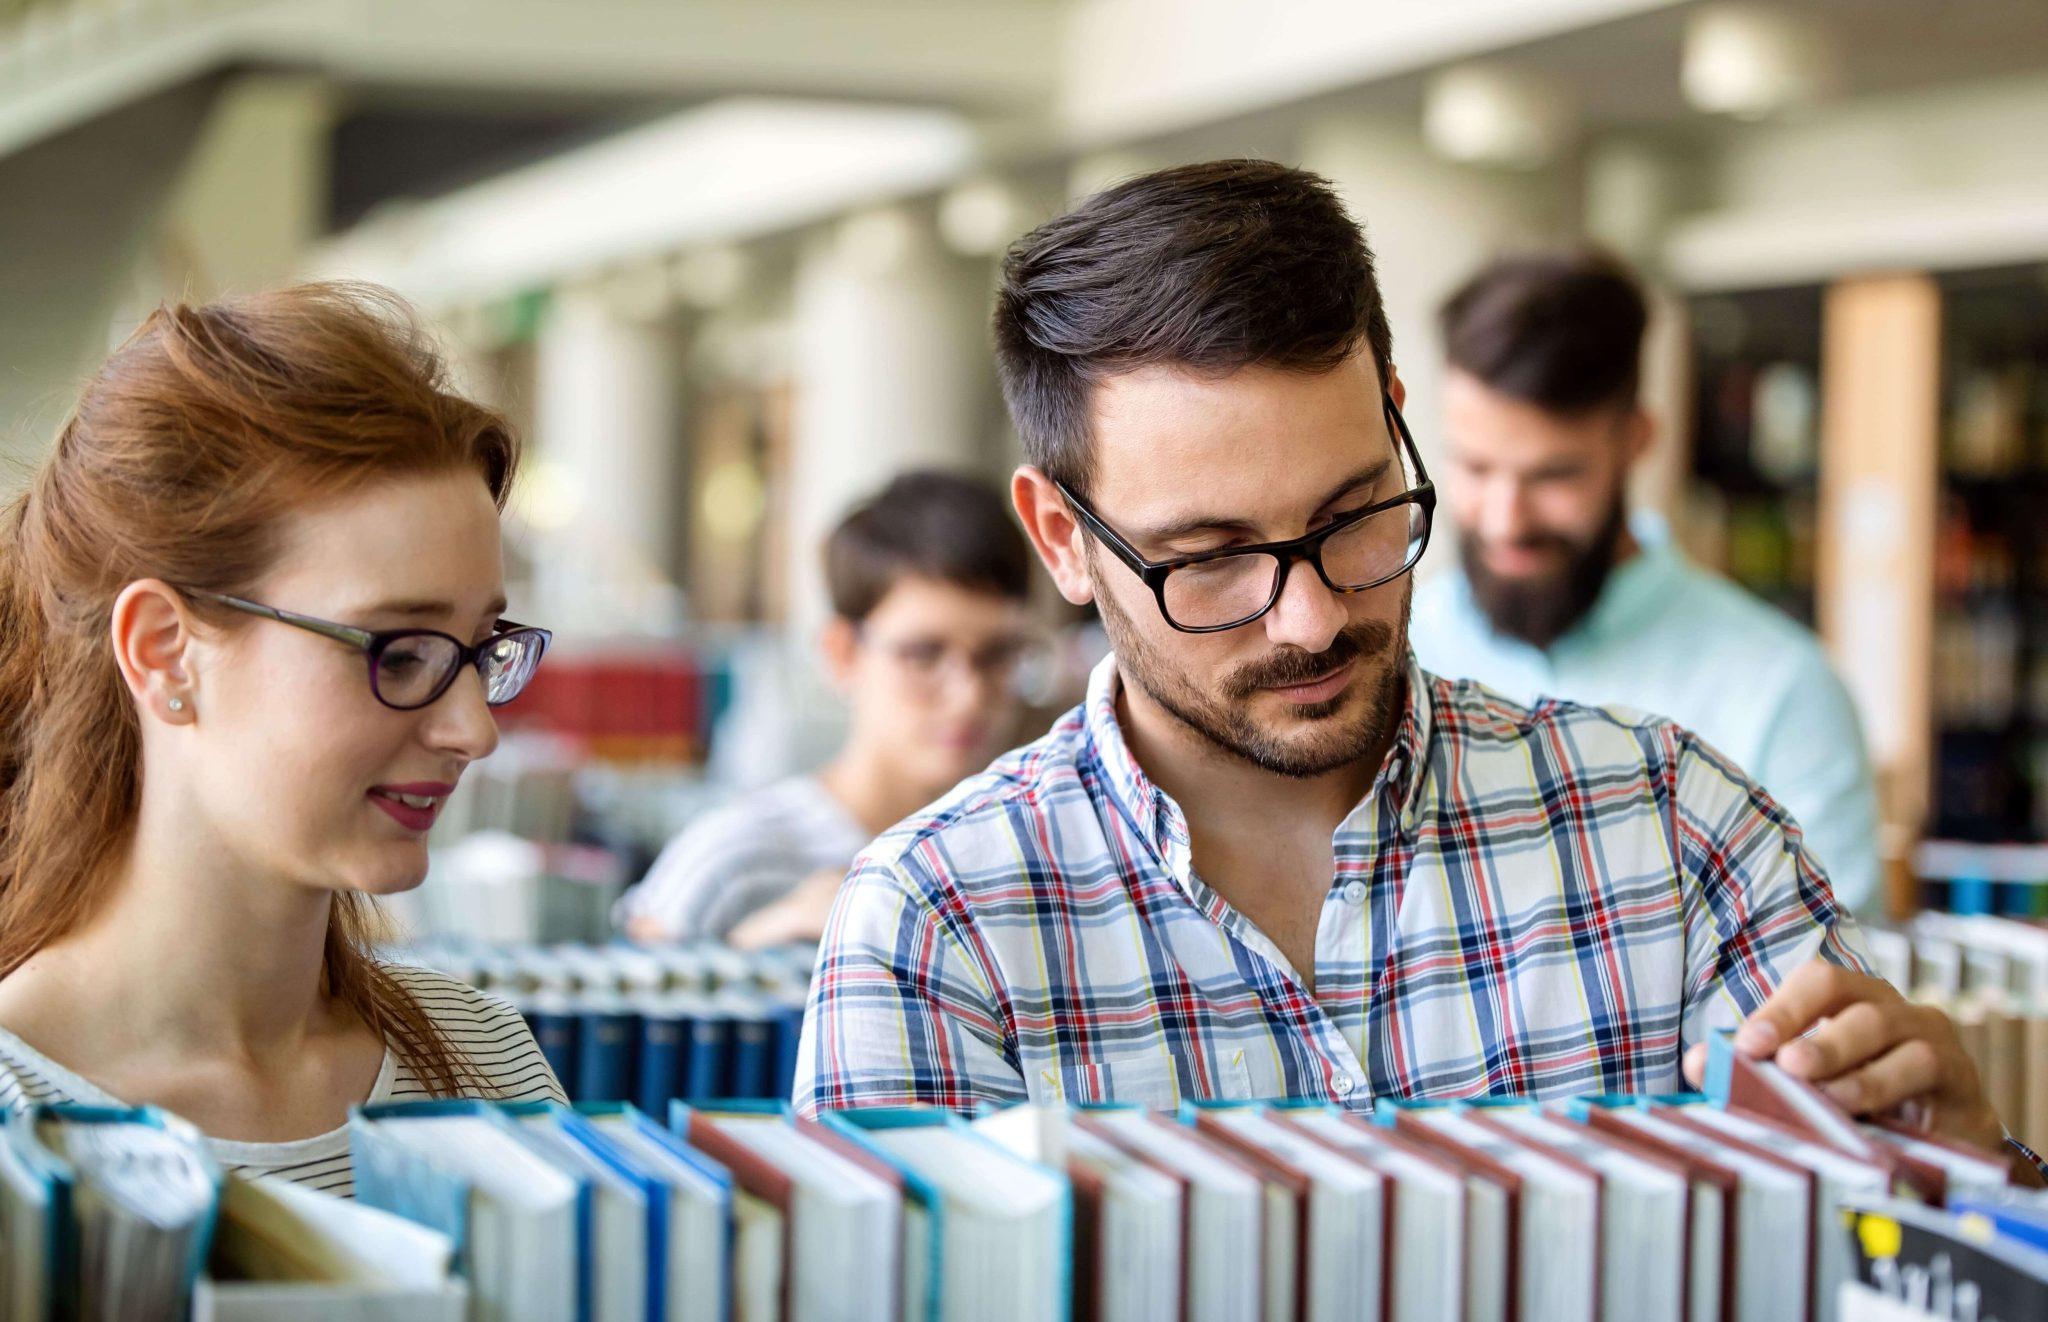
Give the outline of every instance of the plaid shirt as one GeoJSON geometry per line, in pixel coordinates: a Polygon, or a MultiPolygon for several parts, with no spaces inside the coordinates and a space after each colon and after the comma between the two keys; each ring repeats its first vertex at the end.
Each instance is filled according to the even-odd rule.
{"type": "Polygon", "coordinates": [[[1816,955],[1864,969],[1863,945],[1793,823],[1766,794],[1691,733],[1663,720],[1551,701],[1525,710],[1474,684],[1436,679],[1410,662],[1405,719],[1373,787],[1334,833],[1335,872],[1319,918],[1312,994],[1273,943],[1194,872],[1186,818],[1134,761],[1118,724],[1113,657],[1094,674],[1087,700],[1049,732],[873,843],[856,863],[832,914],[811,992],[794,1096],[800,1110],[927,1102],[965,1110],[981,1102],[1116,1100],[1165,1107],[1186,1099],[1316,1098],[1363,1108],[1375,1097],[1678,1091],[1683,1049],[1759,1006],[1787,972],[1816,955]]]}

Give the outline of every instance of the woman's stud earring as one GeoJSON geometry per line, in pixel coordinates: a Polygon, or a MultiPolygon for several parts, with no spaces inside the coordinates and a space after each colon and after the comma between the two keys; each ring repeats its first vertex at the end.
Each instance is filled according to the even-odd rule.
{"type": "Polygon", "coordinates": [[[180,697],[173,697],[169,700],[168,707],[173,712],[181,712],[185,710],[186,704],[184,699],[180,697]]]}

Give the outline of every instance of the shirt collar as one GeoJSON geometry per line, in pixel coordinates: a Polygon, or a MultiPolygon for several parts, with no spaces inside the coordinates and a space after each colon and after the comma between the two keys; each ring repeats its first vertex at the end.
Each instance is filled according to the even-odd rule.
{"type": "Polygon", "coordinates": [[[1591,611],[1567,636],[1596,643],[1603,639],[1637,633],[1645,617],[1667,604],[1674,584],[1684,569],[1681,553],[1672,545],[1667,526],[1656,515],[1641,511],[1631,519],[1631,532],[1638,545],[1637,553],[1613,569],[1591,611]]]}
{"type": "MultiPolygon", "coordinates": [[[[1104,657],[1091,674],[1085,705],[1086,728],[1106,778],[1109,791],[1150,846],[1184,882],[1191,850],[1187,825],[1179,806],[1150,780],[1130,750],[1117,713],[1117,700],[1122,682],[1114,654],[1104,657]]],[[[1423,804],[1429,742],[1433,732],[1431,681],[1410,650],[1405,656],[1406,686],[1403,712],[1393,744],[1364,802],[1383,797],[1403,836],[1413,839],[1423,804]]]]}

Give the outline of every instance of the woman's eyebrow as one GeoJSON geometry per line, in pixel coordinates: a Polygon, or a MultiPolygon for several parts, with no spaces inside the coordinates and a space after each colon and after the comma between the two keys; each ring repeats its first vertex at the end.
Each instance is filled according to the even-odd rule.
{"type": "MultiPolygon", "coordinates": [[[[409,619],[423,619],[444,618],[458,614],[457,605],[445,599],[431,598],[405,598],[379,602],[365,608],[360,614],[409,619]]],[[[503,614],[509,605],[502,594],[484,609],[482,613],[494,619],[503,614]]]]}

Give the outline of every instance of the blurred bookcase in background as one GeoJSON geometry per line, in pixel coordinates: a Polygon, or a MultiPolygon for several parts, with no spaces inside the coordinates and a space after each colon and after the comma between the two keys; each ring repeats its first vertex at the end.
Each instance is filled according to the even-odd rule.
{"type": "Polygon", "coordinates": [[[1933,273],[1884,273],[1763,289],[1694,291],[1685,302],[1692,382],[1679,530],[1693,555],[1819,632],[1859,702],[1879,772],[1891,911],[1898,916],[1928,905],[2035,916],[2048,909],[2048,878],[2019,878],[2007,864],[2048,854],[2006,853],[1997,878],[1925,874],[1924,864],[1992,856],[1920,849],[1926,840],[2025,845],[2048,841],[2048,452],[2048,265],[2028,264],[1933,273]]]}

